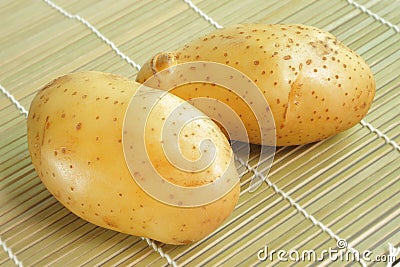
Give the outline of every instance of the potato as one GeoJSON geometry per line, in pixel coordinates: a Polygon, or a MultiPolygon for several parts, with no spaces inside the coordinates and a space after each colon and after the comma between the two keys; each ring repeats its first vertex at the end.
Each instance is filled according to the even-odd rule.
{"type": "MultiPolygon", "coordinates": [[[[176,66],[181,63],[197,61],[210,61],[222,63],[235,68],[249,77],[259,88],[271,108],[276,126],[276,144],[280,146],[304,144],[321,140],[352,127],[366,115],[375,95],[375,82],[370,69],[364,60],[357,54],[338,40],[331,34],[315,27],[291,24],[287,25],[275,24],[268,25],[258,24],[248,24],[229,27],[213,32],[201,38],[194,40],[176,51],[157,54],[145,64],[137,76],[137,81],[143,83],[151,76],[171,66],[176,66]]],[[[186,100],[202,96],[216,99],[232,107],[240,116],[246,126],[250,142],[260,144],[260,135],[257,130],[257,121],[252,111],[253,107],[247,107],[243,101],[225,88],[212,85],[193,82],[169,91],[186,100]]],[[[175,74],[171,70],[170,77],[175,74]]],[[[163,79],[169,79],[164,74],[163,79]]]]}
{"type": "MultiPolygon", "coordinates": [[[[115,75],[98,72],[79,72],[60,77],[47,85],[37,93],[31,105],[28,120],[28,144],[32,162],[40,178],[49,191],[68,209],[85,220],[100,226],[128,234],[147,237],[169,244],[185,244],[199,240],[213,231],[230,215],[238,200],[240,187],[231,149],[227,139],[216,125],[202,113],[190,105],[185,105],[185,101],[164,92],[161,98],[155,89],[135,96],[144,104],[149,95],[156,94],[159,100],[148,117],[143,129],[138,124],[134,132],[130,132],[137,121],[127,122],[128,126],[123,128],[124,117],[131,99],[140,86],[137,82],[115,75]],[[171,198],[171,203],[155,198],[143,190],[138,181],[155,178],[141,165],[132,175],[125,160],[124,150],[132,150],[129,155],[138,154],[136,148],[141,144],[131,143],[133,137],[143,140],[151,163],[165,180],[185,188],[194,188],[204,186],[217,190],[219,177],[229,173],[229,178],[235,181],[226,193],[213,201],[199,205],[184,203],[185,199],[179,200],[177,195],[165,191],[161,183],[160,191],[171,198]],[[214,161],[201,170],[186,171],[179,168],[164,155],[163,143],[178,143],[180,151],[174,151],[197,165],[196,160],[202,155],[214,152],[214,161]],[[167,118],[171,123],[183,124],[188,117],[195,119],[182,128],[175,139],[168,135],[161,135],[167,118]],[[203,139],[211,139],[215,149],[209,152],[199,150],[203,139]],[[178,109],[181,105],[185,110],[184,117],[169,116],[174,109],[178,109]]],[[[195,199],[201,196],[191,195],[195,199]]]]}

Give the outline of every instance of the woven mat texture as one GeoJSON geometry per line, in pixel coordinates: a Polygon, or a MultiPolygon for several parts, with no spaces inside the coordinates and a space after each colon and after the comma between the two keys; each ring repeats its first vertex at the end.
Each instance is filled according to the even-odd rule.
{"type": "MultiPolygon", "coordinates": [[[[364,121],[374,128],[359,124],[331,138],[309,145],[277,148],[275,159],[268,178],[307,212],[306,216],[265,183],[254,194],[243,190],[238,205],[227,221],[210,236],[191,245],[177,246],[146,242],[139,237],[131,236],[100,228],[77,217],[56,201],[40,181],[31,163],[27,147],[26,118],[11,100],[11,96],[27,110],[37,90],[55,77],[79,70],[95,70],[119,74],[134,79],[137,71],[83,24],[63,15],[44,1],[18,0],[1,0],[0,5],[0,83],[11,95],[0,94],[0,235],[3,249],[0,249],[0,266],[16,266],[16,262],[22,262],[23,266],[155,266],[287,266],[361,266],[359,262],[326,260],[322,261],[260,261],[256,254],[267,245],[270,250],[313,250],[317,252],[336,247],[336,240],[320,228],[322,224],[359,251],[371,250],[372,256],[389,254],[389,243],[400,248],[400,152],[398,148],[400,141],[400,32],[400,0],[359,0],[355,3],[343,0],[271,0],[267,1],[247,0],[192,1],[199,9],[223,26],[246,22],[279,23],[298,23],[312,25],[329,31],[362,56],[372,68],[377,84],[377,92],[372,106],[364,121]],[[311,214],[320,224],[306,218],[311,214]]],[[[96,0],[55,0],[56,4],[72,14],[77,14],[89,22],[131,59],[140,65],[157,52],[172,50],[216,28],[182,0],[160,1],[96,0]]],[[[253,174],[243,169],[242,185],[244,190],[253,174]]],[[[387,266],[381,262],[365,262],[369,266],[387,266]]]]}

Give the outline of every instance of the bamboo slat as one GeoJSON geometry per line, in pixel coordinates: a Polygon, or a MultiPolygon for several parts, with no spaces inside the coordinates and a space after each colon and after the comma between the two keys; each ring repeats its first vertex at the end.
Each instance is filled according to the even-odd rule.
{"type": "MultiPolygon", "coordinates": [[[[400,1],[358,0],[354,3],[343,0],[281,0],[261,1],[223,0],[219,1],[200,0],[192,2],[210,17],[223,26],[241,23],[296,23],[312,25],[330,31],[344,43],[359,53],[370,65],[377,82],[377,93],[370,111],[364,120],[378,130],[379,134],[360,124],[342,133],[317,143],[299,146],[277,148],[268,178],[310,215],[360,251],[371,250],[372,256],[388,254],[388,242],[400,248],[400,151],[395,149],[393,144],[400,144],[400,33],[395,31],[400,24],[400,1]],[[364,12],[359,5],[370,11],[364,12]],[[386,24],[376,18],[386,20],[386,24]]],[[[32,166],[27,147],[26,132],[26,117],[3,94],[0,98],[0,236],[15,257],[26,266],[167,266],[170,258],[179,266],[358,266],[355,261],[303,261],[297,262],[259,261],[257,254],[262,248],[305,251],[312,249],[319,253],[329,248],[336,248],[336,241],[265,183],[255,192],[249,194],[247,187],[254,174],[240,166],[242,191],[238,205],[229,218],[211,235],[196,243],[184,246],[176,246],[154,243],[154,248],[139,237],[130,236],[101,228],[84,221],[71,213],[55,200],[42,184],[32,166]]],[[[134,78],[138,71],[121,58],[105,43],[79,21],[67,18],[42,1],[16,1],[6,0],[0,2],[0,84],[27,110],[37,90],[55,77],[79,70],[96,70],[115,73],[134,78]]],[[[182,0],[161,1],[93,0],[78,1],[54,0],[62,8],[87,20],[137,64],[141,65],[157,52],[173,50],[198,37],[216,29],[182,0]]],[[[0,248],[0,266],[15,266],[15,262],[0,248]]],[[[252,157],[248,164],[253,166],[258,163],[257,147],[253,146],[252,157]]],[[[368,266],[386,266],[385,262],[366,262],[368,266]]],[[[269,167],[266,162],[260,162],[260,169],[269,167]]]]}

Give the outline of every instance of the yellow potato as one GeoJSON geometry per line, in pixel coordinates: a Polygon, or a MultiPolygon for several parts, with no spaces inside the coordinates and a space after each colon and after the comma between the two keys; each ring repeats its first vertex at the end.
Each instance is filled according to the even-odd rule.
{"type": "MultiPolygon", "coordinates": [[[[130,101],[139,87],[138,83],[116,75],[97,72],[79,72],[60,77],[47,85],[37,93],[31,105],[28,120],[28,143],[33,165],[42,181],[51,193],[68,209],[85,220],[106,228],[134,235],[148,237],[168,244],[185,244],[201,239],[213,231],[230,215],[238,200],[240,187],[238,181],[238,176],[232,160],[233,156],[229,143],[218,127],[198,110],[188,105],[184,106],[186,111],[185,116],[199,117],[178,132],[175,140],[169,135],[163,140],[162,130],[166,119],[172,111],[186,102],[168,93],[158,101],[149,115],[145,129],[123,127],[124,117],[130,101]],[[146,134],[138,137],[144,140],[149,159],[165,180],[180,186],[193,188],[199,186],[211,185],[212,189],[219,185],[210,184],[215,181],[226,172],[235,182],[228,192],[214,201],[200,205],[185,205],[170,192],[167,196],[171,198],[171,204],[148,195],[139,185],[137,181],[152,178],[140,165],[132,176],[125,159],[123,150],[133,149],[131,155],[135,155],[137,143],[128,143],[132,135],[144,133],[144,129],[146,134]],[[201,155],[207,155],[208,151],[200,151],[199,141],[210,139],[215,146],[215,160],[201,170],[189,172],[180,169],[166,158],[162,146],[164,142],[178,142],[180,151],[175,151],[194,163],[201,155]]],[[[146,102],[147,97],[157,91],[152,89],[139,95],[139,102],[146,102]]],[[[170,116],[170,122],[182,123],[185,118],[170,116]]]]}
{"type": "MultiPolygon", "coordinates": [[[[366,115],[375,95],[375,82],[370,69],[364,60],[357,54],[338,40],[333,35],[318,28],[303,25],[257,24],[233,26],[218,30],[191,42],[176,51],[158,54],[145,64],[137,76],[137,81],[143,83],[153,75],[167,68],[181,63],[197,61],[213,61],[233,67],[245,74],[257,85],[268,102],[274,117],[276,128],[276,142],[277,146],[296,145],[318,141],[350,128],[357,123],[366,115]]],[[[246,106],[242,99],[237,99],[230,90],[211,84],[191,83],[169,91],[186,100],[202,96],[216,99],[229,105],[242,119],[248,133],[250,142],[260,144],[260,137],[257,122],[250,106],[246,106]]],[[[171,70],[170,78],[175,74],[171,70]]],[[[169,79],[166,74],[163,79],[169,79]]]]}

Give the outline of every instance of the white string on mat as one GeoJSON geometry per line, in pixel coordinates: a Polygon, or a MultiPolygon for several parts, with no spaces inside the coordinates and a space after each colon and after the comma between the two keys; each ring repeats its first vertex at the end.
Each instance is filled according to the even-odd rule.
{"type": "MultiPolygon", "coordinates": [[[[258,178],[266,182],[275,192],[279,194],[285,199],[308,220],[325,232],[333,239],[334,239],[338,242],[344,240],[337,235],[328,227],[311,215],[292,198],[282,190],[275,184],[270,181],[270,180],[248,164],[239,158],[237,158],[238,161],[258,178]]],[[[371,132],[376,133],[379,137],[384,138],[385,142],[391,145],[396,149],[400,151],[399,149],[399,145],[392,140],[386,135],[368,123],[361,119],[361,125],[368,128],[371,132]]],[[[218,25],[217,29],[224,28],[209,16],[208,16],[189,0],[182,0],[187,3],[190,3],[189,6],[202,17],[208,21],[213,25],[218,25]]],[[[364,12],[371,15],[376,19],[390,27],[395,27],[394,29],[398,32],[398,27],[385,20],[374,14],[367,9],[363,7],[364,12]]],[[[355,252],[359,253],[360,252],[348,244],[347,247],[348,250],[353,253],[355,252]]],[[[358,262],[363,266],[367,266],[365,262],[359,257],[358,262]]],[[[348,0],[348,2],[353,4],[357,4],[357,7],[361,8],[362,6],[354,2],[355,1],[348,0]]]]}
{"type": "Polygon", "coordinates": [[[28,112],[14,97],[11,93],[10,93],[0,84],[0,91],[16,106],[20,112],[22,114],[26,117],[28,116],[28,112]]]}
{"type": "Polygon", "coordinates": [[[359,9],[364,13],[372,17],[376,20],[396,31],[398,33],[400,33],[400,28],[392,23],[386,20],[377,14],[373,12],[369,9],[362,5],[352,0],[346,0],[349,4],[354,6],[359,9]]]}
{"type": "MultiPolygon", "coordinates": [[[[9,93],[0,83],[0,91],[17,107],[21,114],[22,114],[26,117],[28,116],[28,112],[14,97],[11,93],[9,93]]],[[[23,264],[22,263],[13,252],[12,249],[7,246],[6,242],[2,240],[1,235],[0,238],[0,244],[3,249],[7,254],[10,260],[12,260],[17,266],[22,267],[23,267],[23,264]]]]}
{"type": "MultiPolygon", "coordinates": [[[[333,233],[334,232],[316,219],[297,203],[288,195],[251,166],[239,159],[239,162],[250,171],[254,173],[254,175],[263,180],[277,193],[278,193],[300,212],[315,225],[319,227],[332,238],[338,241],[341,240],[340,237],[333,233]]],[[[92,25],[87,21],[78,15],[74,15],[66,11],[56,4],[49,0],[43,0],[49,5],[68,18],[77,20],[85,25],[103,41],[110,46],[113,51],[132,66],[138,70],[140,70],[141,66],[133,61],[127,56],[119,50],[117,46],[102,34],[92,25]]],[[[168,263],[175,267],[179,265],[174,260],[150,239],[141,237],[152,248],[168,261],[168,263]]],[[[182,0],[186,3],[197,13],[203,18],[215,27],[219,29],[223,28],[223,27],[202,11],[189,0],[182,0]]],[[[362,6],[350,0],[348,0],[349,3],[354,5],[381,22],[385,24],[399,32],[398,27],[386,21],[362,6]]],[[[2,93],[8,97],[13,104],[19,109],[21,114],[28,116],[28,111],[2,86],[0,86],[2,93]]],[[[362,121],[362,125],[367,127],[371,132],[375,132],[380,137],[384,138],[387,143],[398,146],[394,141],[368,123],[362,121]]],[[[10,259],[13,259],[15,263],[19,262],[15,255],[10,251],[0,237],[0,241],[3,248],[9,255],[10,259]]],[[[348,245],[348,249],[353,252],[357,251],[348,245]]],[[[359,262],[364,266],[367,266],[361,259],[359,262]]]]}
{"type": "Polygon", "coordinates": [[[174,267],[178,267],[178,265],[168,254],[163,251],[161,247],[157,246],[154,241],[148,238],[141,237],[143,241],[144,239],[150,247],[154,249],[153,250],[159,253],[161,257],[166,259],[168,263],[174,267]]]}
{"type": "Polygon", "coordinates": [[[388,243],[389,246],[388,251],[389,249],[389,253],[387,265],[386,267],[392,267],[394,266],[395,258],[398,256],[396,255],[400,255],[400,247],[396,248],[392,243],[388,243]]]}
{"type": "MultiPolygon", "coordinates": [[[[280,189],[277,185],[270,181],[267,177],[263,175],[250,165],[239,158],[236,159],[251,172],[254,173],[254,176],[265,181],[268,185],[270,187],[277,193],[283,197],[283,199],[287,200],[290,204],[292,206],[298,211],[307,219],[311,221],[313,225],[317,226],[324,232],[328,234],[331,238],[336,240],[336,242],[340,242],[344,240],[336,234],[328,227],[321,222],[312,215],[311,215],[302,207],[291,197],[287,193],[280,189]]],[[[353,253],[360,255],[357,249],[353,248],[350,244],[347,244],[346,249],[353,253]]],[[[363,267],[367,266],[365,262],[360,258],[358,260],[363,267]]]]}
{"type": "Polygon", "coordinates": [[[22,267],[23,267],[23,263],[19,260],[18,259],[16,255],[12,252],[11,248],[9,248],[6,244],[6,242],[2,240],[1,235],[0,237],[0,244],[5,252],[6,252],[10,260],[12,260],[17,266],[22,267]]]}
{"type": "Polygon", "coordinates": [[[362,119],[360,123],[363,127],[367,127],[370,131],[371,132],[376,134],[379,138],[383,138],[385,141],[385,143],[389,144],[395,148],[396,151],[397,149],[400,153],[400,145],[395,142],[395,141],[390,139],[387,135],[383,133],[378,129],[374,127],[369,123],[363,120],[362,119]]]}
{"type": "Polygon", "coordinates": [[[99,31],[92,25],[86,20],[80,16],[76,14],[72,14],[68,12],[53,2],[49,0],[43,0],[43,1],[56,10],[68,18],[76,20],[82,23],[94,33],[103,41],[110,46],[115,53],[130,64],[130,65],[138,70],[140,70],[141,66],[132,60],[126,55],[121,51],[119,49],[112,41],[107,38],[99,31]]]}
{"type": "MultiPolygon", "coordinates": [[[[374,127],[369,123],[361,119],[360,123],[363,127],[367,127],[372,133],[376,133],[379,137],[384,139],[386,143],[394,147],[395,149],[400,151],[399,145],[395,141],[390,139],[387,135],[383,133],[374,127]]],[[[396,26],[382,18],[378,15],[372,12],[365,7],[351,0],[345,0],[347,1],[351,4],[360,9],[367,14],[372,16],[379,21],[393,29],[397,32],[400,33],[399,27],[396,26]]],[[[223,27],[197,7],[191,0],[182,0],[186,3],[197,13],[207,21],[208,21],[218,29],[222,29],[223,27]]]]}
{"type": "MultiPolygon", "coordinates": [[[[400,27],[381,17],[377,14],[373,12],[369,9],[362,5],[352,0],[346,0],[349,4],[359,9],[364,13],[372,17],[376,20],[392,29],[397,33],[400,33],[400,27]]],[[[394,149],[400,151],[400,145],[395,142],[395,141],[390,139],[387,135],[383,133],[379,130],[374,127],[369,123],[364,120],[361,120],[360,124],[364,127],[366,127],[373,133],[377,134],[378,137],[384,139],[386,143],[394,147],[394,149]]]]}
{"type": "MultiPolygon", "coordinates": [[[[154,241],[148,238],[140,237],[147,242],[148,246],[150,246],[155,251],[159,253],[161,257],[166,259],[168,263],[174,267],[178,267],[178,265],[168,254],[164,252],[162,248],[156,245],[154,241]]],[[[13,97],[11,93],[9,93],[0,83],[0,89],[4,95],[6,95],[15,106],[19,109],[21,114],[22,114],[26,117],[28,117],[28,111],[13,97]]],[[[2,241],[1,236],[0,237],[0,244],[9,257],[17,266],[22,267],[23,267],[22,263],[20,262],[15,254],[13,254],[12,250],[6,246],[5,242],[2,241]]]]}
{"type": "Polygon", "coordinates": [[[206,14],[195,5],[192,1],[188,0],[182,0],[186,3],[197,13],[203,18],[211,24],[218,29],[222,29],[223,27],[206,14]]]}
{"type": "MultiPolygon", "coordinates": [[[[55,9],[65,16],[69,18],[77,20],[84,24],[102,40],[108,44],[116,54],[126,61],[132,66],[138,70],[140,70],[141,66],[132,60],[118,49],[113,42],[112,42],[102,34],[93,26],[83,18],[77,15],[73,15],[69,13],[51,1],[47,0],[43,0],[48,4],[55,9]]],[[[153,250],[159,253],[161,257],[166,259],[168,263],[174,267],[178,267],[178,265],[168,254],[163,251],[161,247],[157,246],[152,239],[142,237],[153,250]]],[[[28,116],[28,111],[14,98],[12,94],[7,91],[4,87],[0,85],[0,89],[5,96],[19,109],[21,114],[28,116]]],[[[0,242],[3,248],[7,253],[10,259],[12,259],[18,266],[22,267],[23,265],[1,239],[0,236],[0,242]]]]}

